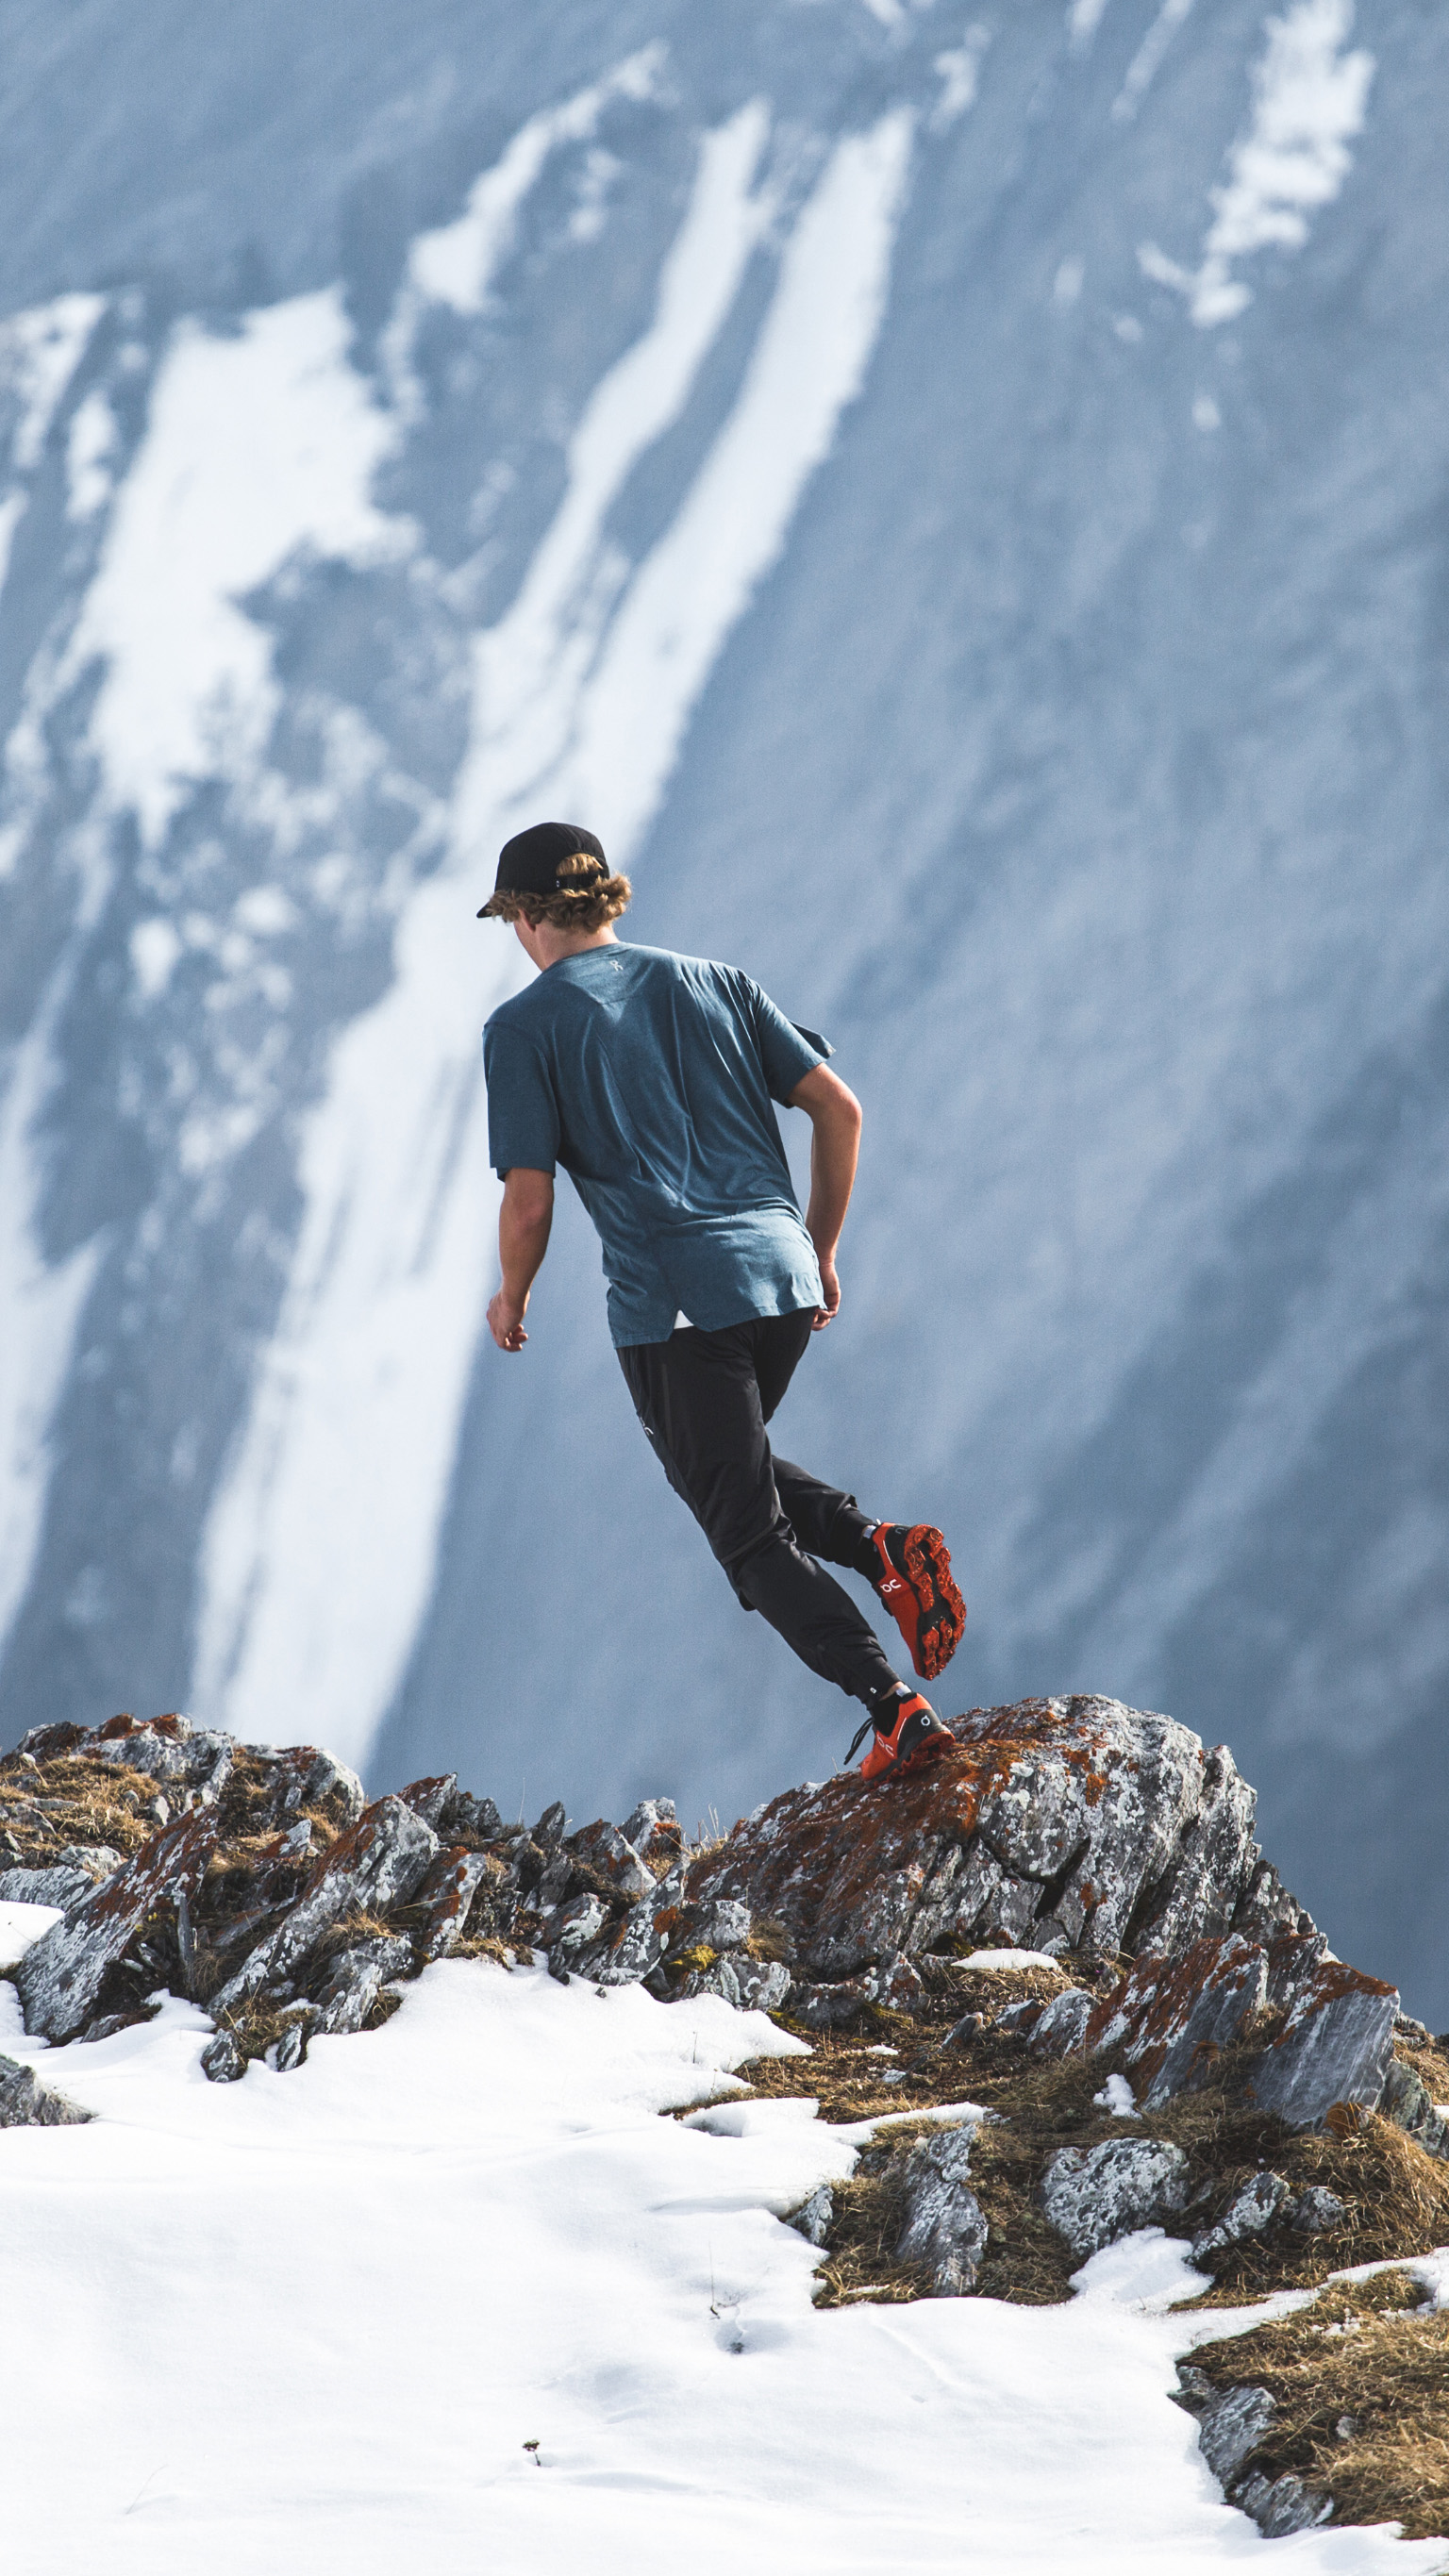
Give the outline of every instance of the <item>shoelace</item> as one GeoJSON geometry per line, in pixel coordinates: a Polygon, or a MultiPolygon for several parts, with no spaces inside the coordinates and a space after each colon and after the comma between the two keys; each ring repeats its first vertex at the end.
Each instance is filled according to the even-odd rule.
{"type": "Polygon", "coordinates": [[[853,1760],[857,1751],[867,1735],[874,1727],[874,1718],[868,1713],[852,1740],[844,1759],[844,1764],[847,1768],[853,1760]]]}

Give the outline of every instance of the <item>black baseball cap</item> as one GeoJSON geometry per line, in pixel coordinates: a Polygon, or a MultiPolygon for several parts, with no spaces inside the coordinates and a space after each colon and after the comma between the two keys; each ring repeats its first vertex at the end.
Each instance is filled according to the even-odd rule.
{"type": "Polygon", "coordinates": [[[498,893],[527,893],[546,898],[560,892],[581,891],[574,877],[559,877],[560,862],[579,855],[594,857],[608,870],[601,841],[585,828],[559,822],[543,822],[524,830],[507,841],[500,852],[493,899],[479,909],[478,918],[491,916],[498,893]]]}

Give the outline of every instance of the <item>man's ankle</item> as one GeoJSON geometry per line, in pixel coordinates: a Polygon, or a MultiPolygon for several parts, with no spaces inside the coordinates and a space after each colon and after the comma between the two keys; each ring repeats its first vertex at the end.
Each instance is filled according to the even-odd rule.
{"type": "Polygon", "coordinates": [[[875,1532],[882,1524],[869,1521],[858,1536],[852,1561],[852,1568],[870,1582],[877,1580],[882,1572],[880,1554],[875,1544],[875,1532]]]}
{"type": "Polygon", "coordinates": [[[873,1724],[877,1732],[889,1733],[897,1721],[902,1703],[918,1696],[912,1685],[898,1679],[872,1696],[868,1704],[873,1724]]]}

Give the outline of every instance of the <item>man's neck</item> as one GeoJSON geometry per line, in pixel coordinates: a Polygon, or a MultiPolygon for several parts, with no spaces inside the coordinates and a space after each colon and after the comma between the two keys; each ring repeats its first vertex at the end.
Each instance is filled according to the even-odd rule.
{"type": "Polygon", "coordinates": [[[617,944],[613,926],[607,926],[592,932],[573,932],[545,922],[535,926],[519,924],[521,941],[536,966],[545,970],[563,959],[611,944],[617,944]]]}

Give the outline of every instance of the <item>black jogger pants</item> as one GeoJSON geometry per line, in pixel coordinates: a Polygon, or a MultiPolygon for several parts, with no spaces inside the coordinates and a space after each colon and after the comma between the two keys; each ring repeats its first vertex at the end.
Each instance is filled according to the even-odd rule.
{"type": "Polygon", "coordinates": [[[716,1331],[680,1327],[665,1342],[621,1347],[618,1356],[640,1420],[672,1486],[693,1512],[744,1607],[758,1610],[813,1671],[865,1703],[898,1681],[873,1631],[850,1597],[815,1559],[865,1571],[864,1538],[872,1525],[850,1497],[772,1453],[765,1430],[811,1337],[812,1313],[759,1317],[716,1331]]]}

